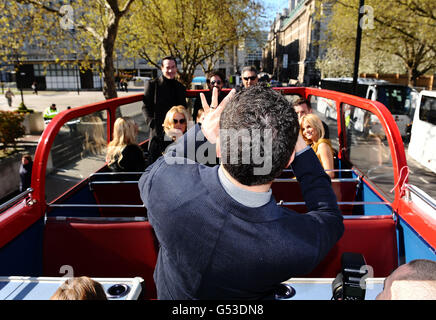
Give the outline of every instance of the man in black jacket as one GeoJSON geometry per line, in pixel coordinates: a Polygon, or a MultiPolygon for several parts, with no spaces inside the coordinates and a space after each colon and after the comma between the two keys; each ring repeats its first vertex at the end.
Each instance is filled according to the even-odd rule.
{"type": "Polygon", "coordinates": [[[181,105],[186,106],[186,87],[175,79],[177,72],[177,63],[174,57],[167,56],[162,59],[161,66],[162,76],[145,83],[143,103],[142,111],[145,118],[146,125],[150,127],[150,139],[158,135],[163,132],[162,125],[166,114],[172,106],[181,105]]]}

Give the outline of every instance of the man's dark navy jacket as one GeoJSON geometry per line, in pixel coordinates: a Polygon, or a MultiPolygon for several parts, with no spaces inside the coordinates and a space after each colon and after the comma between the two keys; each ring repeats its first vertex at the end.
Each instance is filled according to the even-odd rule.
{"type": "MultiPolygon", "coordinates": [[[[158,260],[154,275],[159,299],[261,299],[268,295],[276,285],[293,277],[301,276],[313,270],[343,234],[343,219],[337,205],[336,197],[331,187],[330,179],[325,173],[313,151],[309,149],[295,158],[292,167],[299,182],[309,213],[303,214],[278,206],[273,196],[267,205],[256,208],[249,208],[234,200],[223,188],[218,176],[218,166],[209,167],[177,157],[178,153],[173,151],[160,158],[146,170],[139,182],[141,197],[147,208],[149,220],[153,227],[160,244],[158,260]],[[187,164],[170,164],[176,162],[187,164]]],[[[180,145],[202,133],[196,125],[184,135],[180,145]]],[[[196,149],[202,144],[197,142],[196,149]]]]}

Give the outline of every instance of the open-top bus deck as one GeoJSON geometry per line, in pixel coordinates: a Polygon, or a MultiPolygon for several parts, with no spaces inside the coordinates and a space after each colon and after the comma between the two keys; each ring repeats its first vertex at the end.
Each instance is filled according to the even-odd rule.
{"type": "MultiPolygon", "coordinates": [[[[139,142],[146,154],[148,133],[141,111],[142,93],[63,111],[52,120],[42,134],[35,155],[31,188],[2,206],[0,213],[0,277],[0,299],[38,299],[31,292],[38,282],[38,277],[87,276],[95,278],[120,278],[141,279],[141,299],[155,299],[156,295],[153,274],[159,247],[152,228],[147,219],[147,210],[140,199],[137,183],[141,173],[111,173],[105,162],[106,145],[111,139],[115,120],[119,115],[132,117],[139,126],[139,142]],[[9,277],[31,277],[35,281],[23,282],[11,291],[11,283],[17,279],[9,277]]],[[[436,260],[436,203],[415,186],[408,185],[406,158],[400,132],[390,112],[381,103],[333,91],[299,87],[295,88],[276,88],[291,101],[299,96],[310,100],[315,109],[319,98],[334,100],[338,107],[335,119],[321,117],[329,126],[331,139],[335,150],[335,177],[331,182],[344,218],[345,230],[344,235],[315,269],[304,277],[286,281],[296,290],[286,298],[293,299],[330,299],[332,281],[341,270],[341,257],[344,252],[360,253],[365,257],[368,285],[365,299],[374,299],[382,289],[383,278],[387,276],[399,265],[419,258],[436,260]],[[353,126],[354,113],[365,113],[367,130],[355,130],[353,126]]],[[[281,177],[273,181],[272,190],[278,205],[289,207],[303,214],[306,210],[298,182],[292,178],[292,172],[284,171],[281,177]]],[[[187,91],[188,107],[202,90],[187,91]]],[[[39,298],[47,300],[56,288],[52,283],[39,298]]],[[[169,192],[161,197],[172,196],[169,192]]]]}

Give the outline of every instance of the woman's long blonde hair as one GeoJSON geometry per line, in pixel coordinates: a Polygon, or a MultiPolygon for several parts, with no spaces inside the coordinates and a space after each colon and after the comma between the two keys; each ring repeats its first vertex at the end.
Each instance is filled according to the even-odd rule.
{"type": "Polygon", "coordinates": [[[303,132],[303,127],[304,121],[307,121],[310,126],[317,131],[318,136],[318,140],[324,138],[324,134],[325,134],[323,125],[321,120],[317,115],[313,114],[307,114],[303,116],[302,116],[301,120],[300,131],[303,138],[307,143],[315,143],[315,141],[309,141],[304,137],[303,132]]]}
{"type": "Polygon", "coordinates": [[[85,276],[68,279],[60,286],[52,296],[49,300],[107,300],[107,298],[103,286],[98,282],[85,276]]]}
{"type": "Polygon", "coordinates": [[[122,152],[125,147],[130,144],[136,144],[137,128],[135,122],[131,119],[127,117],[120,117],[114,122],[113,140],[109,143],[107,152],[106,161],[110,164],[116,161],[120,161],[122,158],[122,152]]]}
{"type": "Polygon", "coordinates": [[[182,105],[176,105],[178,106],[173,106],[167,113],[164,121],[163,126],[165,133],[168,134],[169,130],[173,128],[174,126],[173,118],[175,114],[176,113],[180,113],[184,115],[186,123],[186,126],[187,130],[189,129],[191,122],[190,116],[186,108],[182,105]]]}

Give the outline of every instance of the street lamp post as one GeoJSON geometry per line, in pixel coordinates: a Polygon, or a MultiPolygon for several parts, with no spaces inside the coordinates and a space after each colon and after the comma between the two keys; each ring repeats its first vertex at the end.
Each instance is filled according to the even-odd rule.
{"type": "MultiPolygon", "coordinates": [[[[76,75],[76,81],[77,91],[78,95],[80,95],[79,82],[79,69],[77,64],[76,65],[75,71],[76,75]]],[[[75,62],[77,63],[77,57],[77,53],[74,53],[75,62]]]]}
{"type": "Polygon", "coordinates": [[[25,72],[19,71],[19,55],[17,51],[15,54],[16,62],[16,66],[14,67],[15,71],[17,88],[18,89],[20,90],[21,97],[21,101],[22,105],[24,105],[23,90],[22,76],[25,76],[25,72]],[[19,85],[19,89],[18,87],[19,85]]]}
{"type": "Polygon", "coordinates": [[[359,9],[358,7],[359,12],[358,16],[357,31],[356,39],[355,54],[354,68],[353,77],[353,85],[352,83],[353,92],[356,96],[357,92],[357,88],[358,74],[359,69],[360,53],[361,43],[362,31],[361,20],[363,16],[363,13],[361,9],[364,5],[364,0],[360,0],[359,9]]]}
{"type": "Polygon", "coordinates": [[[25,72],[21,72],[19,73],[20,75],[20,86],[21,100],[23,105],[24,105],[23,92],[23,84],[22,80],[23,78],[21,77],[25,76],[25,72]]]}

